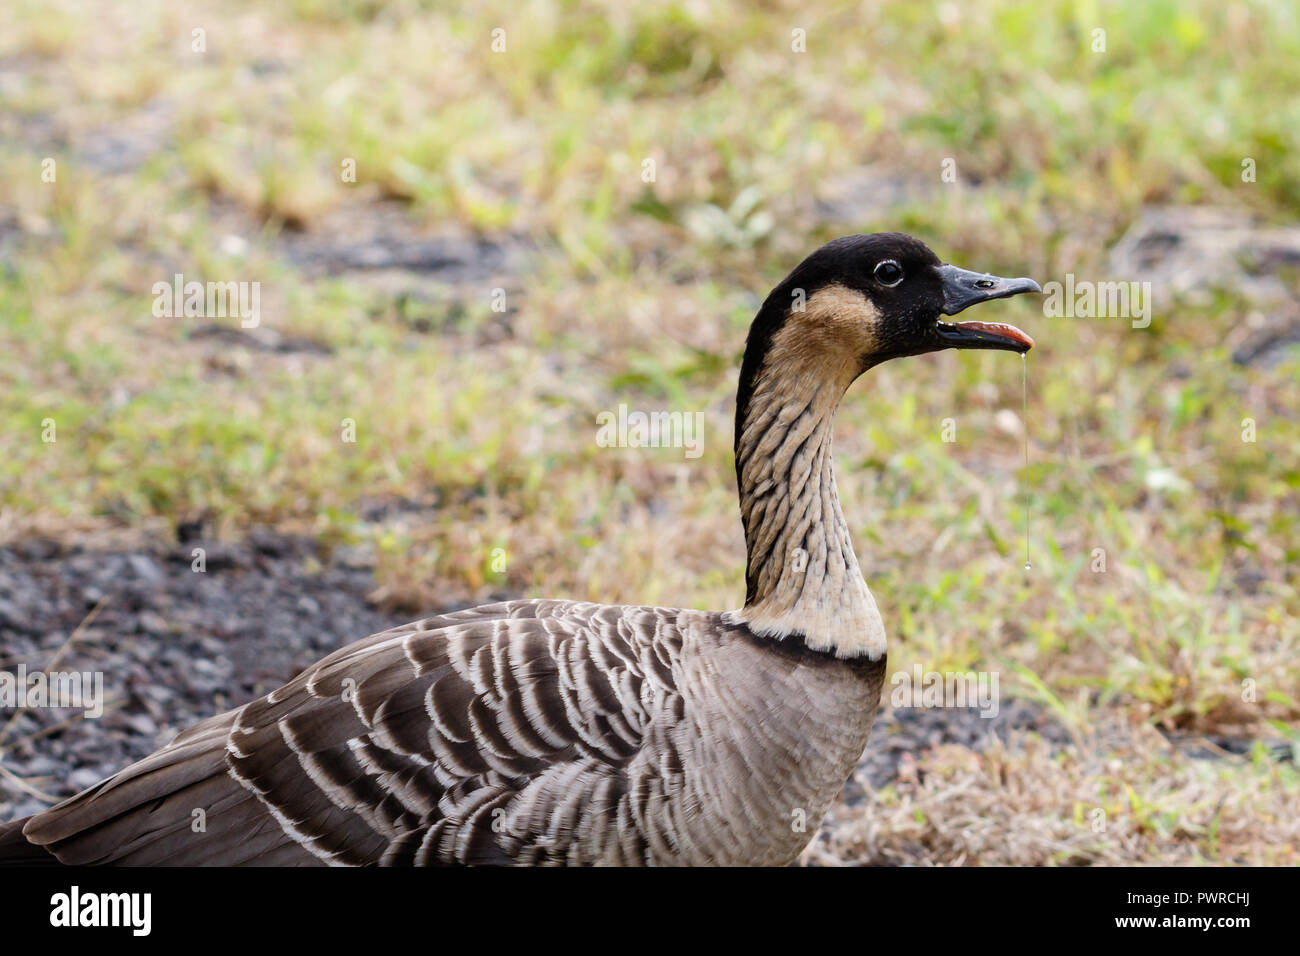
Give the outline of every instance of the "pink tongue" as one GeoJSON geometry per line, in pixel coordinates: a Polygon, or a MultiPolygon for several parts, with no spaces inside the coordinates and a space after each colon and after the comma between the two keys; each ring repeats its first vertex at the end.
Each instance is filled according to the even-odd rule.
{"type": "Polygon", "coordinates": [[[1018,342],[1029,348],[1034,346],[1034,341],[1028,334],[1010,324],[975,321],[955,322],[956,326],[992,334],[1018,342]]]}

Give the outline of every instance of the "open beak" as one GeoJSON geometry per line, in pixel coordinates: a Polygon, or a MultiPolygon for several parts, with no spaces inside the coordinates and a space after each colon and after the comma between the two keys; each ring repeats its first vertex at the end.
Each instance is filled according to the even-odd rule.
{"type": "MultiPolygon", "coordinates": [[[[943,314],[954,315],[975,304],[1028,292],[1041,293],[1039,283],[1029,278],[1004,278],[982,273],[977,273],[944,264],[936,269],[941,279],[944,296],[943,314]]],[[[968,349],[1001,349],[1024,353],[1034,346],[1032,338],[1014,326],[1000,323],[966,321],[954,323],[938,322],[936,330],[945,347],[968,349]]]]}

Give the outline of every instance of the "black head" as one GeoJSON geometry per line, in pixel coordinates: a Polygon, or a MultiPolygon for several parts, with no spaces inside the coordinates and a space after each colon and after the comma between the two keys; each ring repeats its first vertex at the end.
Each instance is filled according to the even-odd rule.
{"type": "Polygon", "coordinates": [[[846,363],[854,377],[872,366],[894,358],[947,349],[1000,349],[1024,353],[1034,345],[1030,337],[1014,327],[998,323],[941,321],[942,315],[954,315],[977,303],[1042,290],[1031,278],[1010,279],[965,270],[944,263],[922,242],[901,232],[848,236],[831,241],[809,256],[770,294],[751,327],[742,368],[738,404],[737,435],[758,373],[778,336],[786,349],[797,348],[837,366],[846,363]]]}
{"type": "Polygon", "coordinates": [[[973,305],[1026,292],[1042,292],[1038,284],[1030,278],[1010,279],[969,271],[943,263],[931,249],[918,239],[897,232],[844,237],[831,241],[809,256],[772,294],[779,299],[780,291],[793,300],[795,288],[802,288],[809,302],[820,292],[839,286],[861,294],[879,315],[874,324],[873,352],[865,357],[867,367],[892,358],[951,348],[983,348],[1025,352],[1034,345],[1031,338],[1013,327],[987,323],[941,323],[940,315],[954,315],[973,305]]]}

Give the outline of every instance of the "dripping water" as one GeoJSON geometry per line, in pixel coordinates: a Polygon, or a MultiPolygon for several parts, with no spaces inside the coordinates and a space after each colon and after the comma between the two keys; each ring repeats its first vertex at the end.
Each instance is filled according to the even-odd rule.
{"type": "Polygon", "coordinates": [[[1024,513],[1023,523],[1024,529],[1025,572],[1029,572],[1031,568],[1029,553],[1029,492],[1027,478],[1029,459],[1028,426],[1027,411],[1027,353],[1021,353],[1022,363],[1022,427],[1024,446],[1024,465],[1021,475],[1021,485],[1024,513]]]}

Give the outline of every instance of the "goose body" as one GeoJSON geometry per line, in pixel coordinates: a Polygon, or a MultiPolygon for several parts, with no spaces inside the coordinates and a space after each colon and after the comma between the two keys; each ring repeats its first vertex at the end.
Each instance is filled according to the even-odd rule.
{"type": "Polygon", "coordinates": [[[846,662],[761,639],[715,612],[517,600],[437,617],[387,631],[337,651],[273,694],[191,728],[153,756],[29,824],[25,834],[69,863],[450,864],[783,864],[796,857],[813,826],[835,797],[864,747],[878,698],[884,661],[846,662]],[[205,808],[206,833],[192,832],[194,808],[205,808]]]}
{"type": "Polygon", "coordinates": [[[829,426],[844,391],[867,368],[888,358],[946,347],[1029,348],[1029,338],[1011,327],[936,321],[939,313],[1036,287],[1030,280],[1001,280],[944,266],[923,244],[906,236],[883,234],[836,240],[807,259],[769,296],[750,331],[738,398],[735,460],[748,555],[746,604],[726,612],[533,600],[505,602],[434,617],[376,634],[338,650],[271,694],[190,728],[153,755],[29,820],[0,825],[0,863],[171,865],[784,865],[797,858],[866,747],[887,662],[884,628],[853,551],[835,488],[829,426]],[[894,267],[914,281],[900,297],[894,267]]]}

